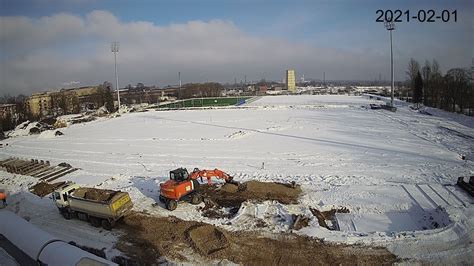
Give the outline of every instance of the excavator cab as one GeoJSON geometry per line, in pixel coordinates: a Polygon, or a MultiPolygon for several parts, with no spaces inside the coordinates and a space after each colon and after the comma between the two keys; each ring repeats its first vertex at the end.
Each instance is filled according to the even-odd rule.
{"type": "Polygon", "coordinates": [[[182,182],[188,179],[189,175],[189,174],[186,168],[179,168],[172,171],[170,171],[170,180],[173,180],[179,183],[180,182],[182,182]]]}

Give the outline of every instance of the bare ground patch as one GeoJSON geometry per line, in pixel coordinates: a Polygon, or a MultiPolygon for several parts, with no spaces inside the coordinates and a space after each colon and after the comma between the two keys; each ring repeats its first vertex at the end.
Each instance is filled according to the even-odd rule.
{"type": "Polygon", "coordinates": [[[268,200],[275,200],[283,204],[291,204],[296,203],[301,192],[301,189],[299,185],[295,185],[270,182],[249,181],[238,185],[229,183],[227,183],[220,187],[204,185],[200,186],[199,190],[205,197],[210,199],[222,207],[233,207],[240,206],[241,203],[247,200],[263,201],[268,200]]]}
{"type": "Polygon", "coordinates": [[[32,193],[40,197],[43,197],[51,193],[57,188],[64,184],[66,182],[59,182],[51,184],[46,182],[40,182],[29,188],[31,193],[32,193]]]}
{"type": "Polygon", "coordinates": [[[123,223],[119,226],[125,233],[119,240],[116,247],[140,265],[147,265],[163,261],[162,257],[182,262],[188,261],[182,252],[186,250],[191,250],[206,261],[215,261],[228,260],[238,264],[255,265],[272,265],[276,264],[285,265],[290,264],[294,265],[335,264],[390,264],[396,261],[396,257],[385,249],[362,246],[338,245],[325,243],[317,239],[285,233],[277,235],[263,236],[256,232],[241,231],[237,232],[230,232],[212,225],[199,222],[181,220],[175,217],[155,217],[137,213],[133,213],[125,218],[123,223]]]}
{"type": "Polygon", "coordinates": [[[248,200],[255,201],[275,200],[284,204],[288,204],[297,203],[298,198],[301,193],[300,185],[269,182],[249,181],[239,184],[227,183],[221,186],[210,185],[201,185],[199,188],[199,192],[203,195],[205,204],[200,210],[205,217],[218,219],[221,218],[231,218],[237,213],[243,202],[248,200]]]}

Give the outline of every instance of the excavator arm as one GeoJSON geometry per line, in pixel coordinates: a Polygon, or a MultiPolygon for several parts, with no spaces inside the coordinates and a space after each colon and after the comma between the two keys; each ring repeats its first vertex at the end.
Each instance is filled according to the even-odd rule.
{"type": "Polygon", "coordinates": [[[193,180],[200,178],[207,178],[209,186],[211,183],[211,178],[215,177],[216,178],[220,179],[224,179],[226,183],[236,183],[233,181],[233,177],[232,177],[223,171],[216,168],[217,169],[212,170],[208,170],[202,169],[204,170],[200,170],[196,167],[193,172],[190,174],[189,178],[193,180]]]}

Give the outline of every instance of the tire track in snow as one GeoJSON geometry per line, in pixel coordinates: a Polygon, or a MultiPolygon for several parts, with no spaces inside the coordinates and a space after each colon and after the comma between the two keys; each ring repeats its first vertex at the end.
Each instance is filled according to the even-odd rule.
{"type": "Polygon", "coordinates": [[[443,185],[435,184],[428,184],[429,187],[444,200],[449,203],[449,205],[456,207],[460,207],[464,205],[461,201],[456,198],[454,194],[450,193],[443,185]]]}
{"type": "Polygon", "coordinates": [[[425,211],[428,211],[436,208],[436,205],[431,202],[417,189],[415,185],[402,185],[402,187],[415,204],[425,211]]]}
{"type": "Polygon", "coordinates": [[[443,207],[449,206],[450,204],[443,198],[438,195],[431,187],[426,184],[422,184],[418,186],[421,189],[434,201],[436,205],[443,207]]]}
{"type": "Polygon", "coordinates": [[[435,209],[438,205],[422,188],[418,185],[418,184],[415,184],[415,186],[421,193],[431,204],[435,209]]]}

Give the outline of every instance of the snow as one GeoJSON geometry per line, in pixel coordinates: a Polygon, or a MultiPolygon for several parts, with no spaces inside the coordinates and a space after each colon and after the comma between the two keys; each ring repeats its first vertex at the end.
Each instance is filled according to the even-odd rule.
{"type": "MultiPolygon", "coordinates": [[[[81,169],[56,181],[70,180],[83,185],[122,190],[130,193],[135,209],[160,216],[169,216],[215,224],[229,230],[257,230],[271,232],[291,232],[292,214],[311,216],[309,226],[295,232],[339,243],[359,243],[384,246],[401,258],[420,259],[430,262],[466,262],[472,260],[474,217],[473,199],[454,185],[458,176],[473,175],[474,130],[463,122],[450,116],[429,116],[400,104],[396,113],[366,108],[372,103],[380,104],[384,102],[365,97],[326,95],[299,95],[295,96],[265,96],[247,104],[243,108],[188,110],[151,111],[143,113],[128,113],[116,118],[103,118],[88,123],[76,124],[61,129],[65,136],[44,139],[36,135],[3,140],[10,145],[0,150],[0,160],[12,156],[48,160],[53,164],[66,162],[81,169]],[[169,171],[179,167],[210,169],[219,168],[229,173],[238,181],[254,180],[284,182],[294,181],[302,185],[303,193],[298,204],[286,205],[275,202],[245,202],[234,218],[211,219],[202,216],[195,206],[181,202],[177,210],[169,213],[158,200],[159,183],[167,180],[169,171]],[[320,226],[309,210],[314,207],[322,211],[345,206],[351,213],[337,215],[340,231],[331,231],[320,226]],[[256,226],[260,219],[268,225],[262,229],[256,226]]],[[[6,174],[10,180],[6,187],[17,192],[11,199],[18,204],[18,213],[30,217],[32,222],[52,234],[81,244],[99,248],[106,247],[108,253],[118,252],[112,248],[117,237],[116,233],[103,232],[80,221],[63,221],[49,199],[41,199],[26,192],[25,184],[35,181],[28,177],[6,174]]]]}
{"type": "Polygon", "coordinates": [[[56,137],[56,132],[60,131],[58,130],[47,130],[45,131],[44,131],[39,134],[38,138],[49,139],[58,137],[57,135],[56,137]]]}
{"type": "Polygon", "coordinates": [[[436,116],[442,118],[448,119],[456,122],[470,128],[474,128],[474,117],[467,116],[463,114],[461,114],[453,113],[442,110],[436,108],[428,107],[422,107],[419,112],[424,112],[430,115],[436,116]]]}

